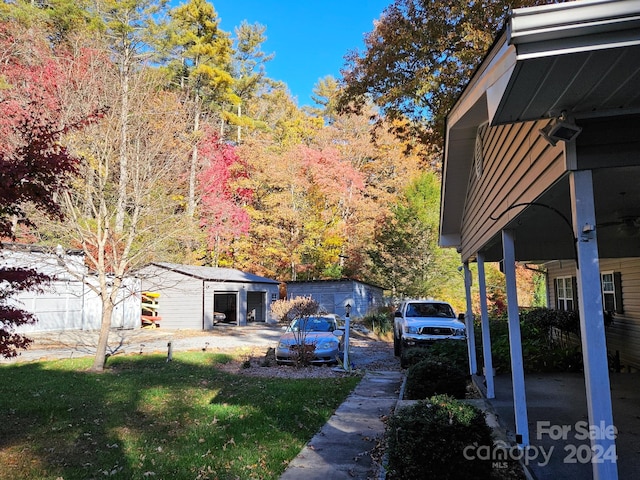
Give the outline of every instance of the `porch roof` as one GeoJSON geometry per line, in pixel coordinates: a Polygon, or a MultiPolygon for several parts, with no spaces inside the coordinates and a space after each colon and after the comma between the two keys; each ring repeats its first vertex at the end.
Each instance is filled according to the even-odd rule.
{"type": "Polygon", "coordinates": [[[477,129],[484,122],[495,125],[557,117],[563,114],[576,119],[588,119],[640,112],[640,91],[637,87],[640,81],[640,0],[586,0],[513,10],[507,27],[476,72],[448,115],[446,132],[440,219],[440,245],[447,247],[458,247],[461,242],[461,224],[477,129]]]}

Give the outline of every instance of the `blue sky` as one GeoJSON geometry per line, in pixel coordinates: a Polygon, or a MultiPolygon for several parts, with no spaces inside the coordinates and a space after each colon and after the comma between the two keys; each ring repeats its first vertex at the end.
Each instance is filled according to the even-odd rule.
{"type": "MultiPolygon", "coordinates": [[[[363,35],[373,30],[373,22],[393,0],[325,0],[321,1],[299,0],[210,0],[221,19],[220,28],[231,33],[245,19],[251,24],[258,22],[266,27],[267,40],[263,46],[263,51],[275,54],[275,58],[266,65],[267,75],[271,78],[285,82],[300,105],[314,105],[310,97],[314,86],[321,79],[328,75],[339,78],[345,55],[350,50],[363,48],[363,35]]],[[[173,4],[183,3],[174,0],[173,4]]]]}

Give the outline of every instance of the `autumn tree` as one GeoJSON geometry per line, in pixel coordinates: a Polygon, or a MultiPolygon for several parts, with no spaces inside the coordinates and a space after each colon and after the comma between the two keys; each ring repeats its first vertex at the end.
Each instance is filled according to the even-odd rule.
{"type": "MultiPolygon", "coordinates": [[[[69,118],[65,116],[62,101],[62,91],[67,93],[74,88],[74,77],[83,63],[65,50],[54,51],[44,39],[43,32],[37,28],[23,29],[19,23],[4,22],[0,24],[0,58],[3,66],[0,79],[0,135],[4,141],[0,144],[0,239],[12,239],[19,235],[22,228],[35,225],[29,211],[33,207],[45,214],[59,219],[62,213],[55,199],[66,189],[78,167],[78,160],[60,141],[64,134],[82,126],[97,114],[69,118]]],[[[9,302],[12,296],[22,291],[38,291],[49,279],[35,270],[2,266],[0,270],[0,283],[4,284],[0,297],[0,356],[11,357],[17,355],[17,349],[26,348],[31,341],[14,331],[15,327],[33,322],[35,317],[9,302]]]]}
{"type": "Polygon", "coordinates": [[[229,34],[219,28],[219,18],[213,6],[205,0],[192,0],[171,10],[170,35],[165,46],[169,53],[171,61],[169,65],[174,77],[174,84],[185,97],[185,104],[191,108],[191,123],[190,130],[192,146],[190,167],[188,179],[188,190],[186,212],[189,217],[194,217],[199,200],[196,191],[198,174],[203,163],[199,157],[198,147],[203,127],[203,117],[206,113],[217,114],[220,129],[224,129],[224,118],[221,111],[221,105],[228,102],[234,105],[239,104],[239,98],[232,92],[233,78],[230,72],[232,46],[229,34]]]}
{"type": "Polygon", "coordinates": [[[72,40],[74,33],[79,30],[97,28],[98,26],[97,18],[91,10],[92,0],[50,0],[46,1],[20,0],[0,3],[0,19],[16,21],[26,28],[33,26],[46,29],[48,40],[54,45],[59,46],[72,40]]]}
{"type": "Polygon", "coordinates": [[[392,209],[392,214],[381,221],[381,226],[376,235],[374,246],[368,251],[373,263],[372,273],[377,282],[391,291],[395,297],[419,297],[430,296],[448,299],[455,296],[451,292],[464,293],[460,291],[462,283],[458,275],[459,260],[455,251],[438,248],[438,226],[439,180],[435,174],[426,172],[413,179],[392,209]]]}
{"type": "Polygon", "coordinates": [[[119,108],[120,120],[118,163],[119,167],[118,178],[116,221],[114,227],[117,234],[123,232],[126,213],[126,206],[128,201],[129,165],[129,159],[127,146],[129,142],[129,120],[131,112],[130,101],[131,83],[136,72],[148,54],[149,43],[155,23],[154,16],[159,12],[160,4],[157,0],[132,0],[125,2],[117,0],[99,0],[98,8],[105,27],[105,38],[109,44],[111,51],[114,56],[118,74],[117,79],[119,86],[119,98],[117,104],[119,108]]]}
{"type": "Polygon", "coordinates": [[[248,107],[256,98],[258,94],[277,84],[266,76],[266,64],[274,58],[274,54],[267,54],[262,51],[262,46],[266,39],[266,27],[257,23],[253,24],[243,21],[239,26],[235,28],[234,49],[232,61],[232,74],[234,78],[232,87],[235,97],[239,100],[234,110],[233,105],[227,105],[226,119],[228,123],[236,128],[236,135],[229,135],[229,139],[233,139],[238,143],[242,141],[242,131],[244,130],[264,127],[264,122],[251,116],[251,111],[248,107]]]}
{"type": "MultiPolygon", "coordinates": [[[[346,223],[352,221],[354,205],[362,193],[363,184],[361,176],[350,164],[342,159],[336,149],[316,149],[297,142],[289,145],[296,134],[286,129],[282,129],[294,137],[285,136],[283,148],[264,147],[255,139],[245,142],[239,150],[249,163],[249,177],[246,184],[253,194],[252,201],[246,206],[252,222],[249,235],[234,244],[235,260],[239,268],[248,267],[259,270],[260,274],[282,278],[321,278],[326,269],[339,263],[345,236],[346,223]]],[[[279,135],[280,130],[276,128],[275,135],[279,135]]]]}
{"type": "MultiPolygon", "coordinates": [[[[137,113],[129,117],[127,150],[128,171],[126,215],[122,230],[118,233],[116,226],[119,208],[117,191],[119,183],[118,159],[121,151],[121,117],[119,108],[111,109],[100,122],[66,139],[69,145],[83,160],[80,166],[80,173],[73,186],[62,198],[62,204],[67,220],[64,225],[56,224],[49,225],[49,231],[64,244],[83,249],[86,263],[96,280],[85,279],[87,287],[93,290],[101,300],[102,305],[100,333],[92,370],[101,371],[104,367],[113,311],[121,298],[126,279],[131,277],[133,271],[152,260],[169,256],[171,247],[179,244],[179,237],[185,232],[183,215],[177,215],[179,186],[174,179],[180,175],[181,160],[188,150],[187,145],[180,141],[180,134],[185,130],[187,114],[183,112],[178,96],[160,89],[164,79],[157,76],[157,72],[146,69],[135,73],[128,96],[130,108],[137,113]]],[[[94,72],[106,81],[103,95],[117,106],[120,95],[119,82],[109,82],[108,71],[117,76],[117,71],[108,69],[94,72]]]]}
{"type": "Polygon", "coordinates": [[[201,221],[201,226],[206,229],[209,249],[211,253],[209,263],[215,267],[220,266],[221,256],[225,254],[229,255],[229,249],[234,239],[248,233],[250,220],[247,211],[243,208],[251,199],[251,190],[244,188],[238,181],[247,177],[246,163],[236,154],[236,148],[232,145],[222,141],[213,132],[208,132],[200,142],[199,147],[200,153],[208,165],[199,175],[199,183],[202,194],[202,203],[200,211],[201,221]]]}
{"type": "Polygon", "coordinates": [[[341,255],[342,274],[352,277],[367,279],[371,268],[370,259],[366,254],[376,233],[380,227],[380,219],[391,215],[391,208],[410,180],[415,177],[424,163],[417,154],[406,155],[403,143],[399,141],[384,128],[373,135],[371,117],[375,116],[374,106],[364,107],[360,114],[341,114],[336,111],[335,104],[340,92],[338,83],[330,76],[319,81],[314,90],[314,99],[319,106],[311,111],[314,116],[324,119],[326,125],[317,132],[313,139],[313,145],[320,149],[335,148],[343,160],[347,162],[361,175],[363,182],[363,195],[354,197],[351,209],[352,215],[346,224],[344,248],[341,255]]]}
{"type": "MultiPolygon", "coordinates": [[[[365,48],[363,52],[354,51],[348,54],[346,66],[342,72],[344,89],[338,105],[342,111],[358,111],[369,101],[373,101],[380,109],[386,119],[392,122],[393,131],[402,139],[417,139],[419,143],[431,148],[425,153],[438,152],[442,149],[445,116],[491,45],[494,37],[503,27],[507,14],[511,8],[548,2],[532,0],[493,0],[486,2],[462,2],[455,0],[396,0],[383,11],[372,32],[365,36],[365,48]]],[[[409,149],[415,145],[408,143],[409,149]]]]}

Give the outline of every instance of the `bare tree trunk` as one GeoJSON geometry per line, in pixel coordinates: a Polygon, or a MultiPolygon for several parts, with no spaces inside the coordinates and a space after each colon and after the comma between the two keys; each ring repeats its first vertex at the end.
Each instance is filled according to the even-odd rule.
{"type": "MultiPolygon", "coordinates": [[[[111,322],[113,311],[113,303],[110,297],[110,292],[106,290],[101,291],[102,303],[102,314],[101,325],[96,352],[93,364],[90,370],[96,372],[101,372],[104,370],[107,358],[106,351],[107,353],[109,335],[111,326],[111,322]]],[[[105,284],[105,289],[107,288],[105,284]]]]}
{"type": "Polygon", "coordinates": [[[199,131],[200,118],[201,112],[200,100],[198,96],[196,96],[195,103],[194,122],[193,126],[194,140],[194,144],[192,148],[190,172],[189,177],[189,190],[188,199],[187,214],[189,217],[193,217],[195,213],[196,203],[196,181],[198,162],[198,139],[196,135],[199,131]]]}
{"type": "MultiPolygon", "coordinates": [[[[237,129],[237,143],[240,144],[241,142],[241,126],[242,125],[238,124],[237,129]]],[[[241,110],[241,105],[238,105],[237,111],[238,113],[238,118],[240,118],[242,113],[241,110]]]]}
{"type": "Polygon", "coordinates": [[[120,96],[120,151],[119,155],[120,171],[120,177],[118,181],[118,203],[116,209],[116,220],[115,229],[116,233],[122,233],[124,226],[124,219],[127,202],[127,186],[129,173],[128,171],[127,144],[129,140],[129,54],[128,48],[122,54],[121,77],[120,83],[122,90],[120,96]]]}

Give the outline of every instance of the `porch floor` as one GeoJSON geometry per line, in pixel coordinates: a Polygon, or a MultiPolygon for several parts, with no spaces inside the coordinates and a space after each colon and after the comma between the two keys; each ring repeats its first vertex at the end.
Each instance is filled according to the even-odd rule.
{"type": "MultiPolygon", "coordinates": [[[[538,480],[567,479],[593,479],[592,466],[589,462],[589,441],[585,432],[589,429],[584,379],[581,373],[571,374],[528,374],[525,378],[530,444],[533,448],[530,455],[539,454],[537,458],[532,458],[527,462],[529,470],[538,480]],[[548,461],[543,458],[543,450],[548,461]]],[[[614,423],[617,430],[616,444],[618,459],[618,478],[622,480],[636,478],[640,467],[640,373],[612,373],[610,377],[614,423]]],[[[509,438],[515,438],[515,425],[511,374],[499,374],[494,379],[496,398],[487,400],[497,416],[500,424],[506,430],[509,438]]],[[[484,381],[483,377],[476,377],[479,383],[484,381]]]]}

